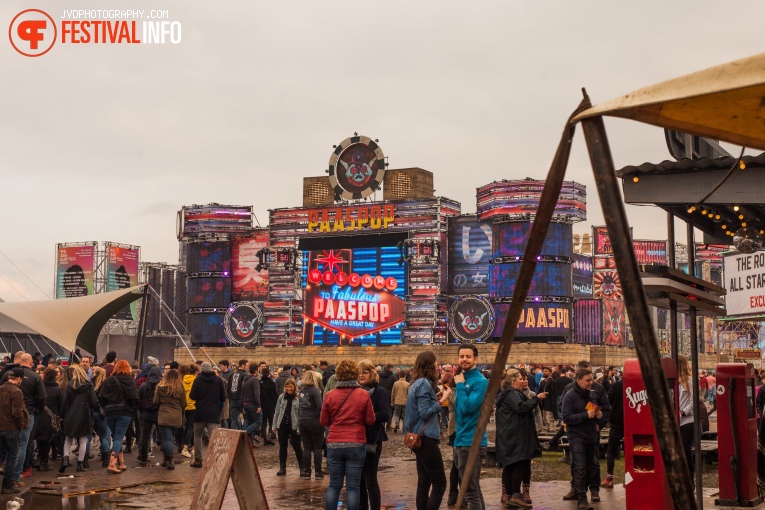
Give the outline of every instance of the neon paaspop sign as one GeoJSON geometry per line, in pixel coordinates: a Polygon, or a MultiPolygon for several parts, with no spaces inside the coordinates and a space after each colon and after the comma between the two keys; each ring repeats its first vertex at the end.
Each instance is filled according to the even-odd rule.
{"type": "Polygon", "coordinates": [[[404,301],[392,293],[398,286],[398,281],[392,277],[351,274],[340,272],[322,271],[315,269],[308,272],[305,296],[305,310],[304,317],[308,320],[350,338],[366,335],[390,328],[404,320],[404,301]]]}

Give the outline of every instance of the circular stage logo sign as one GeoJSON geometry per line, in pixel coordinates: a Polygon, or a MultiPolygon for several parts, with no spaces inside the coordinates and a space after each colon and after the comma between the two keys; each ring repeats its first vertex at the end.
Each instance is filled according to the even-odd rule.
{"type": "Polygon", "coordinates": [[[449,310],[449,329],[452,335],[462,343],[472,343],[486,340],[492,333],[496,325],[496,315],[493,306],[485,298],[475,295],[468,295],[456,299],[452,304],[449,310]]]}
{"type": "Polygon", "coordinates": [[[328,171],[330,183],[334,191],[335,199],[356,200],[365,198],[381,187],[385,171],[385,158],[382,150],[375,141],[367,137],[355,135],[344,140],[337,146],[330,158],[328,171]]]}
{"type": "Polygon", "coordinates": [[[241,302],[232,304],[229,308],[224,319],[224,329],[225,335],[229,342],[236,345],[251,345],[257,342],[263,319],[263,315],[261,310],[256,304],[241,302]]]}

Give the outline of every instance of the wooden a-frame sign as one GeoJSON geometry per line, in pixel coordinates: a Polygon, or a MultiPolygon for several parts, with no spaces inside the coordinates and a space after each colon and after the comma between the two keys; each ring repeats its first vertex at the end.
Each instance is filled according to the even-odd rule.
{"type": "Polygon", "coordinates": [[[251,445],[246,436],[246,432],[220,428],[213,431],[211,436],[190,508],[196,510],[220,510],[230,478],[233,483],[240,510],[269,510],[268,504],[251,445]]]}

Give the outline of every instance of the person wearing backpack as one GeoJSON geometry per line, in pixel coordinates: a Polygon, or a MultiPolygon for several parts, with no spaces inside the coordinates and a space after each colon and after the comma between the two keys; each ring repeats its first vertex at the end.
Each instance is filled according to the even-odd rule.
{"type": "Polygon", "coordinates": [[[242,390],[242,386],[245,378],[248,374],[249,363],[245,358],[238,361],[238,370],[231,375],[228,382],[227,395],[229,402],[231,428],[235,430],[243,430],[241,415],[243,411],[242,390]]]}
{"type": "Polygon", "coordinates": [[[154,429],[158,427],[157,424],[159,404],[154,402],[154,396],[157,385],[162,380],[162,370],[157,366],[152,366],[149,371],[146,381],[142,383],[138,391],[138,395],[139,405],[141,409],[141,424],[140,428],[141,432],[138,461],[141,467],[148,467],[148,457],[151,438],[154,429]]]}

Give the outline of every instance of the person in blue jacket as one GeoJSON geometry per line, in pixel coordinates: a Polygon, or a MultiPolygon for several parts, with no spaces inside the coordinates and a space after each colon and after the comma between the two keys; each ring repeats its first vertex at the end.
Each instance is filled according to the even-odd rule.
{"type": "Polygon", "coordinates": [[[421,446],[415,450],[417,475],[416,510],[439,510],[447,485],[443,459],[439,445],[440,441],[440,431],[439,418],[443,402],[447,402],[452,391],[447,387],[440,395],[440,402],[436,394],[436,384],[438,377],[436,369],[437,363],[435,354],[430,350],[419,353],[411,372],[412,381],[407,398],[404,434],[421,434],[421,446]]]}
{"type": "Polygon", "coordinates": [[[480,476],[481,466],[485,458],[488,444],[487,436],[484,432],[480,445],[479,454],[471,473],[465,473],[466,464],[469,452],[488,385],[488,381],[476,367],[478,352],[476,346],[472,344],[459,345],[458,357],[462,373],[455,376],[456,390],[455,406],[456,434],[454,442],[454,453],[461,480],[468,476],[470,482],[464,498],[468,510],[482,510],[485,506],[480,487],[480,476]]]}

